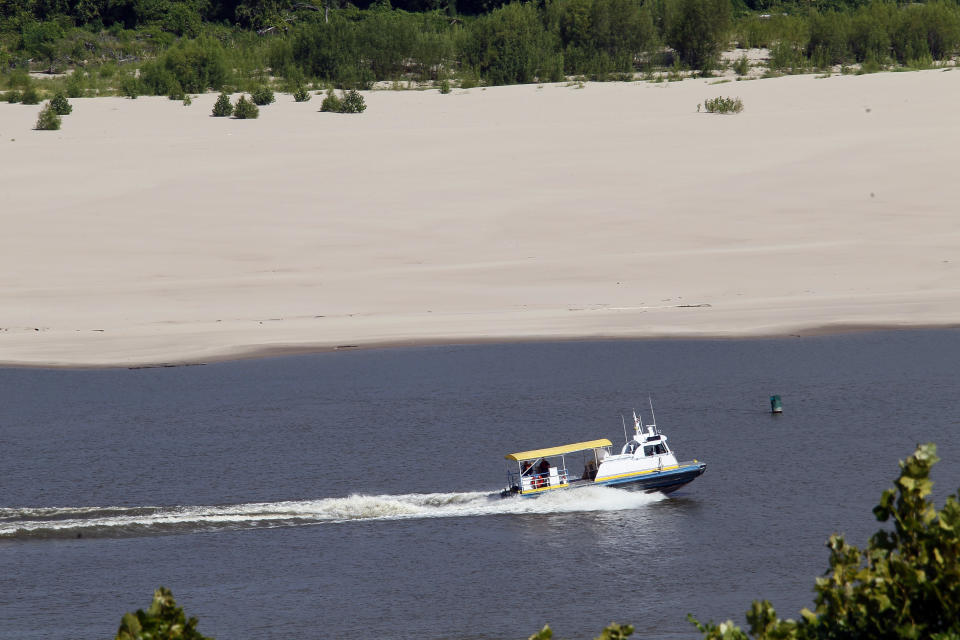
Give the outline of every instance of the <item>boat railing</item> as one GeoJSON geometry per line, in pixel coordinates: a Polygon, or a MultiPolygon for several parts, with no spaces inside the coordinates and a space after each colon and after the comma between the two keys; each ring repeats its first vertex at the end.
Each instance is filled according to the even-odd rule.
{"type": "Polygon", "coordinates": [[[508,472],[508,480],[509,486],[519,486],[522,493],[525,492],[555,486],[567,485],[569,483],[568,474],[565,469],[558,469],[556,474],[545,473],[541,474],[530,474],[522,475],[517,472],[508,472]]]}

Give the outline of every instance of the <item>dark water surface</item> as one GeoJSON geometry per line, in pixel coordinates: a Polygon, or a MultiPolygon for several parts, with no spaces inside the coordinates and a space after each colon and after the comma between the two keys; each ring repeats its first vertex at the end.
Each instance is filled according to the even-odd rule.
{"type": "Polygon", "coordinates": [[[838,531],[860,546],[878,526],[869,512],[917,442],[935,441],[943,460],[933,471],[938,504],[960,485],[959,331],[907,331],[772,340],[595,342],[416,348],[334,353],[171,369],[64,371],[1,369],[0,378],[0,639],[112,638],[124,612],[146,607],[156,586],[167,585],[203,633],[221,640],[283,638],[524,638],[548,621],[561,638],[592,638],[611,620],[633,623],[642,638],[694,638],[685,615],[741,621],[753,597],[769,598],[785,618],[812,604],[812,580],[827,567],[826,537],[838,531]],[[644,406],[652,395],[659,423],[680,458],[707,461],[707,474],[668,498],[602,487],[527,501],[489,498],[504,483],[505,453],[601,437],[622,443],[619,409],[644,406]],[[785,414],[776,418],[767,413],[770,393],[782,394],[785,414]]]}

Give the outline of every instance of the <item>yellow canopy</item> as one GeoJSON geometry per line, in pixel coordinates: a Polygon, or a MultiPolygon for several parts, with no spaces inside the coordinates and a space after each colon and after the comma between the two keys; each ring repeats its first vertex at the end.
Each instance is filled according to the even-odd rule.
{"type": "Polygon", "coordinates": [[[505,458],[510,460],[521,461],[559,455],[567,453],[598,448],[613,445],[608,439],[600,439],[548,448],[508,454],[505,458]]]}

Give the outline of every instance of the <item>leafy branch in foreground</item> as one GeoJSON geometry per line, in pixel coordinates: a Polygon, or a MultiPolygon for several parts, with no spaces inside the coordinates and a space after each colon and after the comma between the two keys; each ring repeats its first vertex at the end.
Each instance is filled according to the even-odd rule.
{"type": "MultiPolygon", "coordinates": [[[[623,625],[615,623],[611,623],[610,625],[603,629],[600,635],[594,640],[623,640],[633,634],[635,628],[631,625],[623,625]]],[[[553,632],[549,625],[545,625],[542,629],[529,637],[528,640],[552,640],[553,632]]]]}
{"type": "Polygon", "coordinates": [[[170,590],[161,586],[154,593],[152,603],[146,612],[139,610],[124,615],[114,640],[212,640],[196,631],[198,620],[193,617],[187,619],[182,609],[177,606],[170,590]]]}
{"type": "Polygon", "coordinates": [[[893,531],[882,529],[872,536],[865,551],[850,545],[839,535],[831,536],[827,545],[830,550],[829,570],[815,581],[815,610],[802,609],[800,621],[779,619],[769,601],[754,601],[746,617],[751,633],[745,633],[731,621],[720,624],[702,624],[692,617],[687,617],[708,640],[748,640],[751,636],[758,640],[829,640],[843,638],[928,638],[934,640],[957,640],[960,636],[960,502],[957,495],[950,496],[939,512],[929,498],[932,488],[929,471],[938,460],[934,443],[919,445],[912,455],[900,463],[901,472],[893,489],[885,490],[873,512],[879,522],[893,521],[893,531]]]}

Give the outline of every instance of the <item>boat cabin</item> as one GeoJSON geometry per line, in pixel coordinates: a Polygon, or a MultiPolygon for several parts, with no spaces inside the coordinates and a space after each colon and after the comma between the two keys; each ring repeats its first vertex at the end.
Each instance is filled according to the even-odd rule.
{"type": "Polygon", "coordinates": [[[622,449],[621,454],[630,454],[637,456],[649,457],[669,454],[670,450],[666,443],[666,437],[654,431],[655,426],[648,426],[646,433],[639,433],[632,439],[627,442],[622,449]]]}
{"type": "Polygon", "coordinates": [[[507,470],[508,488],[504,493],[531,494],[559,488],[565,488],[580,481],[592,483],[596,476],[599,465],[610,452],[611,443],[607,438],[554,447],[508,454],[505,459],[518,463],[516,467],[507,470]]]}

